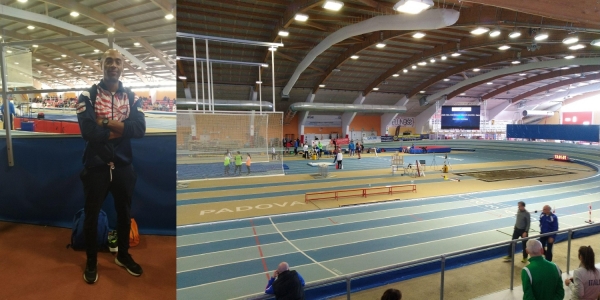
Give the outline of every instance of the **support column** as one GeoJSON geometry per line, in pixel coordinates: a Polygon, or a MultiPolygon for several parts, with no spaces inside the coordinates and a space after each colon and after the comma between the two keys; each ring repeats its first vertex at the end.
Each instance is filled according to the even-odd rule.
{"type": "MultiPolygon", "coordinates": [[[[393,119],[397,117],[399,113],[384,113],[381,117],[380,126],[380,130],[381,136],[386,136],[389,134],[387,130],[393,119]]],[[[395,105],[396,106],[404,106],[408,103],[409,99],[404,95],[395,105]]]]}
{"type": "MultiPolygon", "coordinates": [[[[346,112],[342,114],[342,138],[346,137],[348,134],[350,130],[350,125],[352,122],[357,113],[355,112],[346,112]]],[[[361,92],[355,100],[354,100],[353,104],[359,104],[357,105],[363,104],[363,103],[366,98],[361,92]]],[[[348,136],[351,140],[353,138],[349,136],[348,136]]]]}
{"type": "MultiPolygon", "coordinates": [[[[304,132],[304,127],[309,114],[309,111],[303,111],[299,113],[298,126],[298,134],[300,138],[302,143],[305,143],[304,132]]],[[[314,101],[315,95],[316,94],[313,93],[309,94],[306,101],[305,102],[311,103],[314,101]]]]}

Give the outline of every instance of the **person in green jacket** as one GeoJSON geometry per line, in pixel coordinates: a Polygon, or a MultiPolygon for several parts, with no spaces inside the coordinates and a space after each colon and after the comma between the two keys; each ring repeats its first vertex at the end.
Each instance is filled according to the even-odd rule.
{"type": "Polygon", "coordinates": [[[224,162],[224,176],[227,175],[229,175],[230,163],[230,158],[228,154],[229,153],[225,153],[224,162]]]}
{"type": "Polygon", "coordinates": [[[323,145],[322,147],[321,141],[319,141],[317,146],[318,146],[319,151],[318,156],[320,158],[321,158],[323,150],[323,145]]]}
{"type": "Polygon", "coordinates": [[[543,250],[542,245],[539,240],[532,239],[527,241],[526,250],[530,256],[528,265],[522,269],[521,274],[523,293],[523,300],[562,300],[565,294],[561,275],[561,270],[552,262],[546,260],[543,256],[543,250]]]}
{"type": "Polygon", "coordinates": [[[240,151],[237,151],[237,153],[234,158],[235,159],[235,163],[234,176],[238,170],[239,168],[239,175],[241,175],[242,167],[242,156],[240,153],[240,151]]]}

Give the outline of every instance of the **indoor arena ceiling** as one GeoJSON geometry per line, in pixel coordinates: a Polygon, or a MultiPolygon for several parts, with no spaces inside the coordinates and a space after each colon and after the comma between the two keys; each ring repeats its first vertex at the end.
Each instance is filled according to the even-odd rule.
{"type": "Polygon", "coordinates": [[[130,85],[161,85],[166,82],[175,83],[175,37],[176,21],[175,0],[8,0],[1,0],[0,5],[0,37],[5,43],[22,41],[39,40],[39,44],[28,46],[16,46],[8,48],[9,53],[31,52],[34,82],[47,87],[58,88],[88,86],[98,81],[102,73],[99,66],[99,59],[108,46],[98,41],[73,41],[46,43],[42,40],[82,36],[81,32],[88,32],[84,35],[107,34],[110,27],[114,28],[114,34],[145,31],[170,31],[174,34],[161,34],[141,37],[115,38],[115,44],[127,51],[130,56],[139,60],[143,65],[126,58],[125,70],[122,80],[130,85]],[[33,19],[31,13],[35,14],[33,19]]]}
{"type": "MultiPolygon", "coordinates": [[[[448,95],[450,103],[487,101],[488,109],[510,100],[514,103],[512,107],[523,107],[524,103],[534,102],[538,110],[551,107],[557,103],[545,103],[538,101],[568,88],[597,82],[600,63],[600,45],[592,46],[591,41],[600,42],[600,1],[592,0],[565,1],[561,0],[528,1],[516,0],[475,0],[471,1],[447,0],[434,1],[434,9],[446,8],[461,12],[458,21],[449,27],[433,30],[379,31],[353,36],[332,46],[316,57],[302,73],[289,93],[290,99],[281,99],[281,92],[300,63],[315,46],[333,33],[345,27],[382,15],[404,15],[392,9],[397,0],[343,0],[343,7],[337,12],[323,8],[325,1],[304,0],[300,1],[282,0],[234,1],[187,0],[177,2],[178,13],[177,32],[264,42],[280,42],[285,45],[275,50],[276,106],[278,111],[285,111],[292,102],[304,102],[311,93],[316,93],[315,102],[352,103],[361,93],[367,96],[364,104],[396,104],[405,94],[409,99],[406,116],[416,116],[433,104],[419,106],[419,98],[437,93],[471,78],[494,71],[558,59],[581,58],[598,58],[597,66],[575,64],[561,67],[545,67],[505,74],[468,86],[448,95]],[[573,44],[566,44],[562,41],[575,35],[579,40],[573,44]],[[309,16],[307,21],[294,20],[297,13],[309,16]],[[481,26],[487,31],[478,35],[470,32],[481,26]],[[547,33],[548,38],[536,41],[534,37],[547,33]],[[520,37],[508,37],[511,32],[520,32],[520,37]],[[286,31],[290,35],[280,36],[279,31],[286,31]],[[500,34],[494,36],[489,34],[498,29],[500,34]],[[581,45],[580,49],[569,49],[575,45],[581,45]],[[376,47],[379,43],[386,44],[383,48],[376,47]],[[425,34],[420,39],[415,33],[425,34]]],[[[250,91],[258,89],[259,67],[219,64],[212,64],[216,99],[229,100],[249,100],[250,91]],[[246,92],[241,92],[233,86],[244,87],[246,92]]],[[[239,61],[271,64],[270,52],[266,47],[209,41],[210,59],[239,61]]],[[[178,87],[191,85],[194,81],[194,67],[193,62],[178,60],[178,87]]],[[[271,67],[262,69],[263,100],[272,101],[271,84],[271,67]]],[[[192,39],[178,37],[178,56],[193,57],[192,39]]],[[[198,57],[205,58],[205,41],[199,40],[196,45],[198,57]]],[[[182,92],[177,97],[185,97],[182,92]]]]}

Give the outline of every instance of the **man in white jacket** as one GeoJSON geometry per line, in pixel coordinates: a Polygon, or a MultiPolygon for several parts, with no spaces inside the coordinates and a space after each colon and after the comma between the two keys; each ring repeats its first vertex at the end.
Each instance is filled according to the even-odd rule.
{"type": "Polygon", "coordinates": [[[342,161],[343,157],[342,151],[339,151],[337,154],[337,159],[338,169],[343,169],[342,161]]]}

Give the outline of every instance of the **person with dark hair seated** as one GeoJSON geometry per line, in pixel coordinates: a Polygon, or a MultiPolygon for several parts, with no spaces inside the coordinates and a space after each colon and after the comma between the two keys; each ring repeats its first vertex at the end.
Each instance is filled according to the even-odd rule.
{"type": "Polygon", "coordinates": [[[401,292],[397,289],[395,289],[389,288],[391,289],[387,289],[383,294],[381,298],[381,300],[401,300],[402,296],[401,292]]]}
{"type": "Polygon", "coordinates": [[[572,300],[587,299],[592,299],[596,300],[600,294],[600,270],[595,267],[595,256],[591,246],[580,246],[578,257],[580,261],[580,266],[578,269],[574,270],[573,277],[569,278],[565,280],[565,285],[571,289],[572,295],[572,300]]]}

